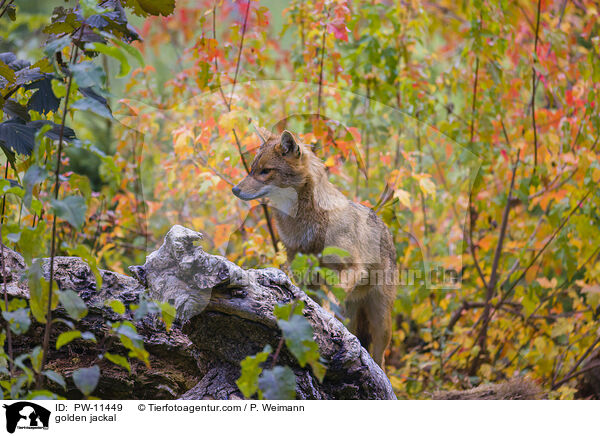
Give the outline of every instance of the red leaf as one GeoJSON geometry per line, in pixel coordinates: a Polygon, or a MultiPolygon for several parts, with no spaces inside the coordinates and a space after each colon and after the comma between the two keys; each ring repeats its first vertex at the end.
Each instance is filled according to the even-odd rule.
{"type": "Polygon", "coordinates": [[[348,40],[348,33],[349,31],[342,19],[335,19],[335,20],[327,24],[327,30],[334,35],[336,39],[340,39],[347,42],[348,40]]]}

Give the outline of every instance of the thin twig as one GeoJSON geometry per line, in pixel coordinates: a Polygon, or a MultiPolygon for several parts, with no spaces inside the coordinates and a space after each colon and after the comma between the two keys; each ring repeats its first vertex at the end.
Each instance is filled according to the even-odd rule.
{"type": "MultiPolygon", "coordinates": [[[[3,16],[12,4],[14,0],[10,0],[8,4],[6,6],[2,12],[0,12],[0,19],[3,16]]],[[[2,7],[4,5],[4,1],[3,3],[2,7]]],[[[0,8],[1,10],[1,5],[0,8]]]]}
{"type": "Polygon", "coordinates": [[[564,378],[557,382],[552,385],[552,391],[572,378],[574,373],[575,374],[577,369],[581,364],[589,355],[600,342],[600,338],[597,338],[586,350],[580,357],[576,362],[573,367],[569,370],[564,378]]]}
{"type": "MultiPolygon", "coordinates": [[[[250,8],[250,4],[251,0],[248,0],[243,24],[242,33],[236,64],[236,66],[229,103],[228,107],[230,108],[232,101],[237,80],[239,69],[241,62],[241,58],[243,47],[246,30],[248,17],[250,8]]],[[[213,13],[214,15],[214,8],[213,13]]]]}
{"type": "MultiPolygon", "coordinates": [[[[51,246],[49,279],[48,302],[46,312],[46,323],[44,333],[42,350],[43,348],[42,361],[40,371],[37,375],[36,385],[38,389],[41,388],[42,376],[42,372],[47,359],[52,321],[52,305],[54,273],[54,260],[56,253],[56,239],[57,217],[54,213],[53,218],[51,246]]],[[[62,151],[64,139],[64,132],[68,110],[68,105],[73,79],[73,75],[69,71],[69,77],[66,92],[62,118],[59,133],[59,138],[55,173],[54,200],[58,199],[60,184],[60,178],[62,151]]],[[[79,44],[75,44],[73,62],[76,61],[79,44]]],[[[85,23],[81,27],[79,41],[80,44],[83,33],[85,23]]]]}
{"type": "Polygon", "coordinates": [[[480,361],[479,356],[484,353],[487,347],[487,331],[490,319],[491,301],[495,292],[498,279],[498,269],[508,225],[508,220],[511,207],[511,199],[514,186],[517,169],[520,161],[520,150],[517,150],[517,156],[516,161],[513,167],[510,185],[508,190],[506,202],[502,217],[499,238],[496,247],[492,264],[490,279],[488,283],[485,302],[485,306],[482,315],[482,325],[476,342],[480,345],[480,350],[474,360],[471,369],[471,374],[475,373],[479,366],[480,361]]]}
{"type": "MultiPolygon", "coordinates": [[[[0,250],[3,286],[4,310],[8,312],[8,304],[7,283],[6,270],[4,250],[4,245],[2,239],[3,231],[3,227],[2,220],[0,220],[0,250]]],[[[9,369],[11,377],[14,374],[13,359],[14,358],[13,351],[12,334],[10,326],[10,322],[6,319],[6,332],[7,344],[9,360],[9,369]]]]}
{"type": "Polygon", "coordinates": [[[537,57],[537,51],[539,36],[540,14],[541,4],[541,0],[538,0],[537,11],[536,26],[535,31],[534,54],[534,64],[532,67],[532,83],[531,106],[531,110],[532,122],[534,137],[534,166],[533,170],[535,174],[537,166],[538,160],[538,146],[537,131],[535,111],[535,96],[538,82],[536,80],[535,58],[537,57]]]}
{"type": "MultiPolygon", "coordinates": [[[[231,103],[233,96],[238,74],[240,64],[244,38],[247,26],[247,20],[250,7],[250,0],[248,0],[248,4],[244,21],[241,40],[238,53],[234,78],[230,100],[228,101],[223,91],[219,80],[218,85],[222,99],[229,113],[231,110],[231,103]]],[[[261,203],[261,207],[263,211],[273,247],[276,254],[278,251],[277,242],[270,215],[267,204],[261,203]]],[[[248,175],[250,172],[250,168],[245,159],[237,132],[235,128],[232,128],[232,133],[234,137],[237,149],[246,172],[248,175]]],[[[215,11],[215,8],[213,8],[213,36],[216,41],[215,11]]],[[[218,63],[215,61],[215,73],[216,77],[219,77],[218,63]]]]}
{"type": "Polygon", "coordinates": [[[322,38],[321,49],[320,65],[319,78],[318,99],[317,106],[317,116],[319,116],[320,112],[322,96],[323,72],[324,56],[325,52],[326,30],[327,23],[329,12],[327,12],[327,17],[323,26],[322,38]]]}
{"type": "Polygon", "coordinates": [[[570,212],[565,219],[564,219],[556,230],[546,242],[544,245],[533,258],[527,266],[504,294],[502,298],[496,306],[494,312],[500,305],[504,303],[518,283],[523,279],[530,268],[534,265],[537,260],[554,239],[557,235],[567,223],[573,214],[581,207],[583,203],[596,187],[592,187],[582,198],[574,208],[570,212]]]}
{"type": "MultiPolygon", "coordinates": [[[[218,58],[215,54],[214,58],[214,62],[216,75],[216,80],[219,80],[218,86],[221,96],[223,100],[229,111],[230,111],[230,105],[227,100],[220,82],[220,76],[218,75],[219,69],[218,62],[218,58]]],[[[213,38],[216,42],[217,37],[216,36],[216,0],[213,6],[212,17],[212,24],[213,38]]]]}

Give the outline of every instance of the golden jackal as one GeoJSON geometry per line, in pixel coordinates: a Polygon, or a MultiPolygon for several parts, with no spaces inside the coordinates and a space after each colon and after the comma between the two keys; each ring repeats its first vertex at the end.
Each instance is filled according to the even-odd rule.
{"type": "Polygon", "coordinates": [[[250,174],[231,190],[239,199],[246,200],[268,197],[274,207],[274,214],[280,237],[286,249],[289,262],[299,252],[307,254],[319,254],[328,246],[338,247],[349,253],[351,257],[342,260],[334,256],[323,256],[323,266],[340,271],[340,284],[346,293],[345,310],[350,322],[350,331],[355,334],[377,363],[383,367],[384,353],[391,339],[392,325],[392,308],[395,297],[396,257],[395,247],[389,230],[373,210],[349,200],[328,180],[324,164],[307,145],[301,143],[288,130],[277,136],[265,129],[260,129],[263,142],[252,163],[250,174]]]}

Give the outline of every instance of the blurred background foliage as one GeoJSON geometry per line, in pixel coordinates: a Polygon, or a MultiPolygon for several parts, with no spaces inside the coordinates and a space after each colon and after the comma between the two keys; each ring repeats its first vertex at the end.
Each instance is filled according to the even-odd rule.
{"type": "MultiPolygon", "coordinates": [[[[64,190],[85,191],[90,185],[84,225],[78,230],[66,224],[59,228],[59,254],[69,253],[67,246],[84,246],[99,266],[123,272],[157,247],[172,224],[182,224],[206,234],[205,249],[249,267],[285,266],[284,247],[268,229],[269,210],[254,201],[250,206],[237,200],[229,191],[244,175],[259,142],[251,124],[278,131],[285,128],[298,132],[325,162],[331,178],[348,197],[375,208],[394,233],[400,268],[418,278],[398,287],[393,340],[386,368],[399,398],[425,398],[436,389],[464,388],[525,374],[541,384],[551,398],[572,398],[581,393],[576,376],[592,367],[598,344],[600,292],[598,186],[600,180],[598,96],[600,77],[598,3],[573,0],[513,1],[336,0],[320,1],[178,1],[172,15],[143,17],[131,13],[129,22],[140,38],[129,44],[141,53],[141,64],[129,52],[124,59],[100,53],[93,61],[106,74],[105,94],[112,116],[72,109],[68,119],[81,144],[66,148],[64,190]]],[[[50,13],[65,2],[16,1],[16,22],[2,18],[0,49],[33,63],[43,57],[50,13]]],[[[39,224],[36,214],[7,196],[7,221],[39,224]]],[[[312,262],[307,257],[295,266],[305,268],[312,262]]],[[[21,178],[29,158],[21,156],[21,178]]],[[[67,60],[71,49],[65,46],[63,56],[67,60]]]]}

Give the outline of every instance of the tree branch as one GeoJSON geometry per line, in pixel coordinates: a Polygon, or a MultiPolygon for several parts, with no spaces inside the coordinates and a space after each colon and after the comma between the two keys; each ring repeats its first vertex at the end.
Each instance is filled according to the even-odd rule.
{"type": "Polygon", "coordinates": [[[535,60],[537,57],[537,49],[539,37],[540,14],[541,4],[541,0],[538,0],[537,9],[537,13],[535,33],[534,52],[534,64],[532,67],[532,83],[531,106],[531,110],[532,122],[534,137],[534,167],[533,171],[535,172],[537,167],[538,159],[538,146],[537,131],[535,111],[535,97],[537,86],[535,64],[535,60]]]}

